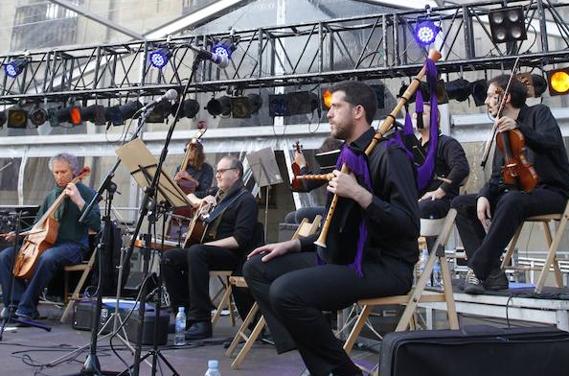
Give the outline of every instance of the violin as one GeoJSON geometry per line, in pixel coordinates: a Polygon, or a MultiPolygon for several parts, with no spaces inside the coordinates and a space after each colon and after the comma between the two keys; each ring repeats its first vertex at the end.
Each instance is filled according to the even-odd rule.
{"type": "MultiPolygon", "coordinates": [[[[293,161],[291,165],[291,168],[293,172],[293,178],[291,184],[291,188],[293,191],[297,191],[301,189],[302,189],[302,182],[297,178],[301,173],[301,168],[297,162],[293,161]]],[[[302,153],[301,148],[299,141],[296,141],[295,146],[295,151],[299,153],[302,153]]]]}
{"type": "MultiPolygon", "coordinates": [[[[517,129],[501,132],[497,132],[496,137],[496,144],[502,153],[504,161],[501,172],[504,184],[517,186],[526,192],[531,192],[537,185],[539,178],[533,166],[526,158],[526,152],[525,139],[521,131],[517,129]]],[[[501,105],[497,115],[497,119],[501,118],[501,114],[505,101],[506,95],[501,95],[501,105]]]]}

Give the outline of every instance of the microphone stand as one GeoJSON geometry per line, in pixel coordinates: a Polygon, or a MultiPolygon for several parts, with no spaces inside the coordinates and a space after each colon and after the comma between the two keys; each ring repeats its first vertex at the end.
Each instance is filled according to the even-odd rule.
{"type": "MultiPolygon", "coordinates": [[[[30,326],[39,328],[47,331],[51,331],[51,327],[32,320],[20,320],[15,314],[16,307],[13,302],[14,285],[16,277],[11,272],[10,295],[10,302],[7,307],[7,314],[2,321],[0,328],[0,341],[2,341],[4,332],[7,324],[10,322],[15,322],[30,326]]],[[[14,266],[17,254],[19,251],[19,235],[21,231],[20,225],[22,217],[22,213],[21,211],[16,214],[16,222],[15,237],[13,243],[14,254],[13,254],[10,271],[12,271],[14,266]]]]}
{"type": "MultiPolygon", "coordinates": [[[[127,255],[127,261],[132,254],[134,247],[134,243],[137,238],[143,223],[144,218],[147,217],[148,221],[148,233],[143,236],[144,240],[143,253],[143,280],[138,316],[139,325],[137,333],[136,348],[133,364],[118,375],[129,375],[132,368],[132,375],[139,376],[141,361],[147,357],[152,356],[152,367],[151,374],[156,375],[157,356],[163,360],[174,375],[180,375],[160,352],[155,346],[153,350],[141,358],[142,342],[146,300],[146,285],[149,267],[151,242],[151,230],[154,228],[157,215],[157,189],[162,167],[168,153],[168,148],[176,125],[179,119],[182,106],[198,66],[204,57],[198,54],[193,63],[189,80],[183,90],[176,113],[168,131],[154,175],[150,184],[145,190],[145,194],[140,207],[140,215],[136,225],[130,246],[127,255]]],[[[155,314],[156,325],[159,319],[160,311],[156,311],[155,314]]],[[[153,339],[156,341],[156,334],[153,339]]],[[[156,307],[159,308],[159,302],[156,307]]]]}

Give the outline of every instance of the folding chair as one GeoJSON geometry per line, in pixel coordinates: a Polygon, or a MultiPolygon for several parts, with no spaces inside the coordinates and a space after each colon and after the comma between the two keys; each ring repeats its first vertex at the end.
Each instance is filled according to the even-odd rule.
{"type": "MultiPolygon", "coordinates": [[[[254,328],[248,336],[247,332],[249,325],[255,320],[259,308],[256,302],[255,302],[234,337],[225,354],[228,357],[232,357],[238,345],[242,340],[246,341],[231,365],[231,369],[238,369],[265,326],[265,320],[263,316],[259,314],[259,318],[254,328]]],[[[296,239],[300,237],[305,237],[314,234],[318,229],[320,225],[322,217],[317,214],[313,222],[309,222],[306,218],[302,221],[292,237],[292,239],[296,239]]],[[[231,276],[229,279],[231,286],[246,288],[248,287],[244,277],[238,276],[231,276]]]]}
{"type": "MultiPolygon", "coordinates": [[[[548,273],[552,267],[555,274],[556,283],[559,288],[563,287],[562,276],[557,259],[556,254],[562,239],[569,217],[569,200],[563,212],[564,213],[536,216],[527,218],[524,223],[529,222],[542,223],[545,238],[548,245],[548,250],[544,265],[539,275],[535,288],[535,293],[541,293],[548,273]],[[558,222],[554,237],[552,235],[549,223],[551,222],[558,222]]],[[[523,223],[519,227],[509,244],[506,252],[503,258],[501,266],[503,270],[507,268],[510,263],[515,247],[523,227],[523,223]]]]}
{"type": "Polygon", "coordinates": [[[356,341],[372,310],[376,306],[397,304],[406,306],[404,311],[399,321],[395,331],[403,331],[413,326],[412,321],[413,315],[419,302],[446,302],[449,325],[451,329],[459,329],[459,324],[453,294],[450,273],[444,250],[444,246],[447,242],[454,224],[456,213],[456,209],[450,209],[443,223],[441,232],[439,233],[426,264],[424,270],[416,284],[408,294],[368,299],[362,299],[356,303],[363,308],[362,309],[349,335],[344,344],[344,350],[348,353],[350,353],[356,341]],[[443,292],[425,291],[426,284],[431,275],[437,258],[439,259],[443,281],[443,292]]]}
{"type": "Polygon", "coordinates": [[[64,297],[66,304],[64,311],[60,319],[60,323],[66,323],[70,317],[75,303],[80,297],[80,293],[95,262],[97,251],[96,246],[88,261],[73,265],[64,266],[64,297]],[[69,283],[69,272],[82,272],[79,280],[70,298],[68,293],[69,283]]]}

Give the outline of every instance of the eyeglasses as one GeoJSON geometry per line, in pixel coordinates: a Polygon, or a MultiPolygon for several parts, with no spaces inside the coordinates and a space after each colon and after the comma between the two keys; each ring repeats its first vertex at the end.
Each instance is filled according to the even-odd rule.
{"type": "Polygon", "coordinates": [[[220,174],[220,175],[229,170],[234,170],[237,168],[226,168],[224,169],[218,169],[216,170],[216,174],[220,174]]]}

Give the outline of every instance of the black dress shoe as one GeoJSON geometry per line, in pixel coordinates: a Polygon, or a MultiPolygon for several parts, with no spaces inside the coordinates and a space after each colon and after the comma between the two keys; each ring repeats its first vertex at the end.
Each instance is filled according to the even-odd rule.
{"type": "Polygon", "coordinates": [[[186,340],[199,340],[213,337],[212,336],[212,326],[211,321],[199,321],[194,323],[186,332],[185,335],[186,340]]]}

